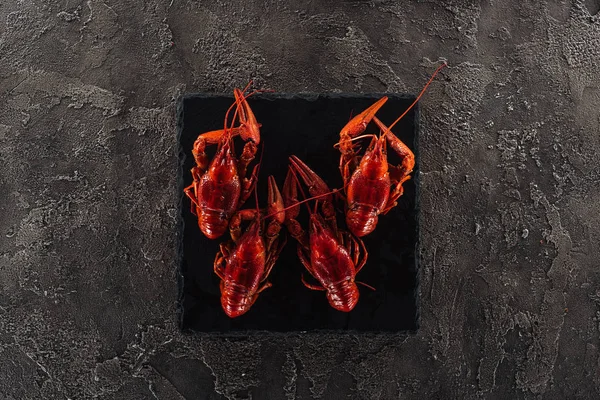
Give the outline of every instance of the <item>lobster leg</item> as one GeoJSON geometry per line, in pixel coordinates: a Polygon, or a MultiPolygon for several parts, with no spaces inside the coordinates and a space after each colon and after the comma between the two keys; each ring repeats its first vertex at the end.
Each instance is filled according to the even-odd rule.
{"type": "MultiPolygon", "coordinates": [[[[268,288],[272,287],[272,284],[269,282],[265,282],[259,289],[256,294],[257,295],[268,288]]],[[[256,299],[256,297],[258,296],[255,296],[255,301],[256,299]]]]}
{"type": "Polygon", "coordinates": [[[191,201],[191,213],[197,217],[196,207],[199,207],[198,200],[197,202],[198,185],[201,179],[202,171],[197,165],[191,168],[192,182],[188,187],[184,188],[184,192],[191,201]],[[191,193],[193,190],[193,194],[191,193]]]}
{"type": "Polygon", "coordinates": [[[355,267],[355,274],[358,274],[365,264],[368,258],[368,252],[365,245],[363,240],[355,237],[348,233],[351,243],[351,249],[349,245],[348,249],[353,255],[353,259],[355,267]],[[360,257],[362,254],[362,260],[360,257]]]}
{"type": "Polygon", "coordinates": [[[393,186],[389,196],[388,201],[385,207],[381,212],[381,214],[385,215],[393,208],[397,205],[397,199],[403,195],[404,190],[402,184],[406,181],[410,179],[410,175],[406,175],[393,186]]]}
{"type": "Polygon", "coordinates": [[[368,252],[364,243],[360,238],[358,238],[358,242],[362,250],[363,257],[361,261],[357,264],[356,269],[356,273],[361,272],[359,271],[363,268],[367,261],[368,257],[368,252]]]}
{"type": "Polygon", "coordinates": [[[257,152],[257,146],[254,142],[250,141],[245,144],[240,157],[238,161],[238,170],[240,176],[245,176],[247,172],[247,167],[254,159],[257,152]]]}
{"type": "Polygon", "coordinates": [[[224,274],[225,270],[226,261],[228,258],[230,253],[230,249],[227,244],[221,243],[219,252],[217,252],[214,263],[214,273],[222,280],[226,279],[224,274]]]}
{"type": "MultiPolygon", "coordinates": [[[[270,282],[265,282],[257,291],[251,298],[250,303],[248,307],[248,309],[252,307],[258,298],[258,295],[265,290],[273,286],[272,285],[270,282]]],[[[223,282],[221,282],[221,287],[223,284],[223,282]]],[[[222,287],[221,290],[223,290],[222,287]]]]}
{"type": "MultiPolygon", "coordinates": [[[[191,201],[191,210],[190,210],[193,215],[197,216],[196,207],[200,206],[199,205],[197,201],[197,189],[198,181],[195,177],[194,180],[188,187],[184,188],[184,192],[186,195],[191,201]]],[[[194,175],[194,169],[196,169],[196,167],[195,166],[192,170],[192,175],[194,175]]]]}
{"type": "MultiPolygon", "coordinates": [[[[297,250],[297,252],[301,262],[312,276],[315,277],[310,261],[306,256],[301,245],[298,245],[297,250]]],[[[301,279],[303,283],[308,289],[324,291],[327,290],[321,286],[311,284],[305,281],[304,274],[302,274],[301,279]]]]}
{"type": "MultiPolygon", "coordinates": [[[[208,157],[205,152],[207,144],[219,144],[221,140],[226,133],[226,131],[222,129],[223,130],[216,130],[204,133],[199,135],[195,141],[193,145],[192,153],[198,168],[203,172],[208,168],[209,161],[208,157]]],[[[241,132],[239,127],[230,129],[232,137],[239,135],[241,132]]]]}
{"type": "Polygon", "coordinates": [[[237,242],[242,235],[241,226],[242,221],[246,221],[254,219],[257,217],[257,211],[253,209],[249,209],[245,210],[240,210],[233,215],[230,221],[229,228],[231,237],[234,242],[237,242]]]}
{"type": "Polygon", "coordinates": [[[342,233],[342,246],[348,250],[348,252],[352,257],[353,264],[356,266],[359,260],[359,255],[357,251],[357,244],[353,239],[350,233],[345,231],[343,232],[342,233]]]}
{"type": "Polygon", "coordinates": [[[316,285],[311,284],[307,282],[306,281],[304,276],[302,273],[301,277],[302,283],[308,288],[312,290],[321,291],[326,291],[326,289],[324,287],[316,285]]]}
{"type": "MultiPolygon", "coordinates": [[[[349,252],[353,258],[353,262],[355,266],[355,272],[354,277],[358,274],[365,265],[368,258],[368,252],[364,243],[363,239],[358,238],[347,232],[345,232],[344,237],[344,241],[343,245],[349,252]],[[362,259],[359,257],[362,255],[362,259]]],[[[363,282],[357,281],[355,282],[371,289],[375,291],[376,289],[369,285],[363,282]]]]}

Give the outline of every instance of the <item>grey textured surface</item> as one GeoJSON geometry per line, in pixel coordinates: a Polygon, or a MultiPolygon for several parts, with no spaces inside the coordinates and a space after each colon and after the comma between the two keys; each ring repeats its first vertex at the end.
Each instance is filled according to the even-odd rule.
{"type": "Polygon", "coordinates": [[[456,398],[523,399],[597,398],[600,394],[600,286],[599,282],[600,192],[600,17],[598,0],[542,2],[526,1],[365,2],[269,1],[202,2],[190,1],[70,1],[32,0],[0,3],[0,399],[243,399],[391,399],[456,398]],[[422,101],[421,165],[422,203],[421,332],[414,337],[296,336],[271,339],[231,340],[179,335],[175,323],[175,256],[176,176],[175,99],[184,92],[227,92],[250,79],[280,92],[417,92],[442,57],[450,64],[422,101]]]}

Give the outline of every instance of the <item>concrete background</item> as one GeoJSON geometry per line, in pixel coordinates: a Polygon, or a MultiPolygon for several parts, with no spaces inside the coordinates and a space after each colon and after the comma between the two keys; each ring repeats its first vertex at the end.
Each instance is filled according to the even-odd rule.
{"type": "Polygon", "coordinates": [[[0,399],[312,399],[406,399],[445,398],[528,399],[597,398],[600,393],[600,273],[598,266],[600,228],[599,120],[600,116],[600,1],[369,1],[133,1],[19,0],[0,3],[0,399]],[[184,92],[227,92],[254,77],[258,85],[284,92],[418,92],[441,58],[450,64],[422,101],[421,165],[422,201],[421,332],[416,336],[292,336],[231,340],[180,335],[175,326],[176,165],[175,100],[184,92]]]}

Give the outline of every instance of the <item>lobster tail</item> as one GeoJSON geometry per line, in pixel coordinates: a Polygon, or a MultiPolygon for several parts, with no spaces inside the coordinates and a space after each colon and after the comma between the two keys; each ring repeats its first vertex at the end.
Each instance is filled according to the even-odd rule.
{"type": "Polygon", "coordinates": [[[343,312],[349,312],[355,307],[358,302],[359,296],[359,290],[354,280],[347,280],[335,285],[328,289],[327,294],[327,298],[331,306],[336,309],[343,312]]]}

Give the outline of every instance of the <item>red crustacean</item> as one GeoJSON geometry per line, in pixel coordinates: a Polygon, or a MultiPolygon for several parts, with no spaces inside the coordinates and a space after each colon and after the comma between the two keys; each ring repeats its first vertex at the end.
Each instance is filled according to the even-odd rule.
{"type": "Polygon", "coordinates": [[[235,101],[229,109],[225,117],[224,129],[207,132],[199,135],[194,144],[192,152],[196,164],[191,170],[193,181],[184,191],[191,201],[191,209],[193,214],[197,216],[199,226],[204,235],[211,239],[219,238],[227,229],[231,217],[248,198],[255,183],[255,174],[256,168],[249,178],[245,176],[248,164],[254,159],[260,139],[259,125],[246,99],[257,91],[244,95],[248,87],[242,91],[234,88],[235,101]],[[239,135],[246,143],[239,160],[235,156],[233,137],[239,135]],[[210,162],[205,150],[208,144],[219,144],[214,158],[210,162]],[[236,110],[230,127],[226,126],[229,113],[235,105],[236,110]],[[239,127],[233,127],[237,115],[239,119],[239,127]]]}
{"type": "Polygon", "coordinates": [[[281,225],[284,221],[283,199],[272,175],[268,177],[268,205],[266,215],[257,209],[241,210],[233,215],[230,225],[230,231],[233,243],[221,244],[214,263],[214,271],[221,280],[220,288],[222,308],[229,317],[234,318],[244,314],[251,308],[260,293],[272,285],[266,281],[286,241],[280,243],[279,234],[281,225]],[[245,232],[241,233],[241,223],[248,220],[252,220],[245,232]]]}
{"type": "Polygon", "coordinates": [[[409,179],[415,164],[415,159],[413,151],[391,132],[391,128],[406,115],[411,108],[416,104],[436,75],[447,63],[439,66],[419,95],[407,110],[387,128],[375,115],[389,98],[384,96],[368,108],[350,120],[340,132],[340,140],[338,144],[341,154],[339,168],[343,178],[346,197],[346,220],[349,230],[358,237],[362,237],[372,232],[376,227],[379,215],[388,213],[396,204],[397,199],[403,194],[403,183],[409,179]],[[372,137],[371,141],[362,158],[355,153],[356,147],[353,141],[365,137],[372,137]],[[403,159],[399,166],[389,165],[387,159],[387,144],[403,159]],[[375,122],[381,131],[380,136],[372,135],[361,136],[371,121],[375,122]]]}
{"type": "Polygon", "coordinates": [[[339,311],[348,312],[352,310],[358,302],[359,292],[355,278],[366,262],[368,255],[364,244],[361,239],[353,237],[349,232],[340,230],[337,226],[332,193],[324,181],[302,161],[297,156],[290,156],[290,165],[283,189],[285,209],[285,220],[287,229],[298,242],[297,252],[301,262],[312,276],[318,281],[320,285],[309,284],[302,276],[302,281],[309,289],[326,291],[326,296],[330,305],[339,311]],[[311,196],[316,201],[314,211],[308,207],[310,216],[308,232],[303,229],[297,219],[300,209],[296,191],[299,186],[298,175],[300,176],[308,188],[311,196]],[[321,202],[321,214],[317,210],[318,202],[321,202]]]}

